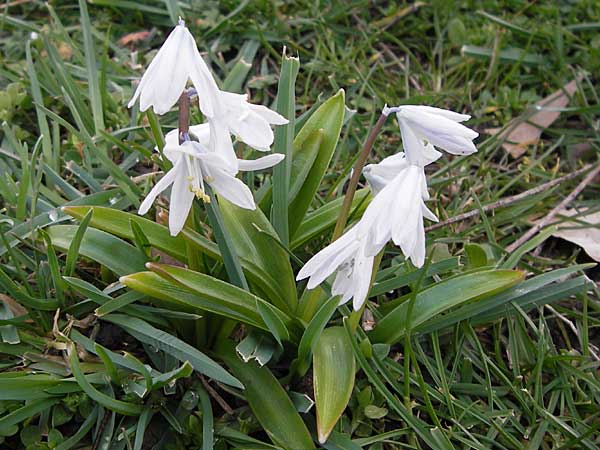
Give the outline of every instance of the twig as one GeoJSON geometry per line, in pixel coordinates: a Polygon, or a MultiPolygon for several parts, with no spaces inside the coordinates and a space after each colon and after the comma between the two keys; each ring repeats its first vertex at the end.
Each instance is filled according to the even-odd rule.
{"type": "MultiPolygon", "coordinates": [[[[383,48],[384,52],[388,54],[395,62],[402,71],[406,72],[406,66],[394,53],[386,44],[382,43],[379,45],[383,48]]],[[[409,82],[413,85],[412,86],[420,93],[424,92],[422,88],[414,76],[408,75],[409,82]]]]}
{"type": "MultiPolygon", "coordinates": [[[[579,339],[581,338],[580,333],[576,326],[574,325],[572,321],[567,318],[567,317],[560,313],[549,304],[543,306],[555,315],[555,316],[566,324],[577,337],[579,339]]],[[[595,347],[591,344],[587,347],[590,353],[596,361],[600,361],[600,357],[596,351],[595,347]]]]}
{"type": "Polygon", "coordinates": [[[565,208],[571,202],[576,198],[587,185],[591,183],[600,172],[600,163],[587,175],[567,197],[554,208],[540,221],[531,228],[518,239],[506,248],[507,253],[511,253],[530,239],[553,220],[555,216],[565,208]]]}
{"type": "Polygon", "coordinates": [[[210,384],[206,380],[201,374],[200,377],[202,383],[209,394],[221,407],[226,413],[232,416],[234,415],[234,410],[228,404],[210,384]]]}
{"type": "Polygon", "coordinates": [[[427,227],[425,231],[431,231],[445,226],[454,223],[468,219],[479,215],[481,211],[486,212],[515,203],[519,201],[547,190],[563,182],[573,179],[586,172],[593,166],[591,165],[586,165],[586,166],[576,171],[545,183],[516,195],[503,198],[493,203],[484,206],[480,209],[476,209],[450,218],[427,227]]]}

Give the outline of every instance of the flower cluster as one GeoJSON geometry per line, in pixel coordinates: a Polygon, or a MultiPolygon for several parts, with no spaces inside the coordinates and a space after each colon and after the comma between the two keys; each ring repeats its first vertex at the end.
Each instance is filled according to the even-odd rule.
{"type": "Polygon", "coordinates": [[[395,113],[400,129],[404,151],[386,158],[378,164],[367,165],[363,170],[374,197],[360,220],[343,235],[308,261],[299,273],[297,279],[309,278],[308,288],[312,289],[336,272],[331,291],[332,295],[341,295],[340,305],[353,298],[353,308],[358,311],[367,298],[371,280],[374,258],[390,240],[401,249],[406,258],[419,268],[423,266],[426,254],[424,218],[437,222],[436,216],[424,204],[429,198],[424,167],[439,158],[441,154],[435,147],[457,155],[467,155],[477,151],[472,141],[478,134],[460,123],[470,118],[470,116],[432,107],[406,105],[382,110],[384,115],[395,113]]]}
{"type": "Polygon", "coordinates": [[[242,208],[251,209],[256,208],[251,192],[236,176],[239,171],[257,170],[271,167],[281,161],[285,155],[274,154],[252,161],[238,160],[233,147],[232,135],[256,150],[267,152],[275,139],[270,125],[282,125],[288,122],[284,117],[264,106],[248,103],[247,96],[228,92],[219,89],[210,70],[200,54],[193,37],[181,19],[146,70],[128,106],[132,107],[139,98],[141,112],[152,107],[155,113],[164,114],[172,108],[183,94],[189,81],[193,84],[200,109],[208,122],[190,127],[189,134],[182,135],[175,129],[166,136],[166,147],[162,150],[173,166],[154,187],[140,207],[139,214],[145,214],[160,193],[171,186],[169,225],[170,233],[175,236],[182,230],[195,197],[206,202],[210,199],[205,192],[205,182],[221,196],[242,208]]]}
{"type": "MultiPolygon", "coordinates": [[[[246,96],[219,90],[209,68],[199,53],[192,36],[181,19],[145,72],[130,102],[130,107],[139,100],[142,112],[152,107],[157,114],[163,114],[170,110],[183,94],[187,95],[186,86],[191,81],[201,110],[208,122],[189,127],[189,134],[176,129],[167,134],[163,153],[173,166],[157,183],[140,206],[139,213],[146,214],[159,193],[171,187],[169,225],[172,236],[178,234],[183,228],[195,198],[210,202],[204,188],[207,184],[222,197],[243,208],[256,209],[250,189],[236,177],[239,172],[269,168],[279,163],[285,155],[274,154],[250,161],[238,159],[234,150],[232,135],[258,151],[268,151],[275,137],[270,125],[283,125],[289,121],[265,106],[249,104],[246,96]]],[[[298,280],[308,278],[308,288],[313,289],[335,273],[331,289],[331,294],[341,296],[340,304],[353,299],[354,310],[360,309],[368,296],[375,258],[391,240],[416,267],[423,267],[426,255],[424,220],[438,221],[425,203],[429,198],[424,167],[442,157],[439,148],[455,155],[467,155],[477,151],[473,143],[478,134],[460,123],[468,120],[470,116],[435,107],[404,105],[391,108],[385,107],[382,113],[385,117],[395,112],[401,133],[404,151],[384,159],[378,164],[367,165],[363,170],[374,197],[360,220],[338,239],[315,255],[298,273],[298,280]]]]}

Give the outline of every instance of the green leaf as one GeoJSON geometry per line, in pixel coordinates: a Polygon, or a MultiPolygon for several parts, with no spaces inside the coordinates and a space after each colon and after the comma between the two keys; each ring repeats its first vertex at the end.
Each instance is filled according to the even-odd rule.
{"type": "MultiPolygon", "coordinates": [[[[522,280],[525,276],[524,272],[512,270],[491,270],[464,274],[439,282],[417,294],[414,303],[410,327],[415,328],[427,320],[451,308],[470,301],[480,300],[484,298],[507,289],[522,280]]],[[[375,328],[370,334],[370,339],[375,342],[393,343],[398,341],[405,333],[408,320],[407,313],[409,306],[408,302],[403,302],[380,320],[375,328]]]]}
{"type": "Polygon", "coordinates": [[[72,448],[82,439],[86,436],[91,429],[95,423],[98,414],[99,406],[97,406],[92,410],[92,414],[88,415],[83,423],[76,433],[58,445],[54,450],[68,450],[72,448]]]}
{"type": "Polygon", "coordinates": [[[236,377],[240,379],[245,388],[244,393],[252,411],[273,442],[286,449],[295,450],[306,450],[314,448],[311,437],[304,423],[295,408],[293,403],[280,383],[266,366],[259,367],[255,361],[244,363],[237,355],[233,344],[227,340],[218,344],[217,351],[236,377]]]}
{"type": "Polygon", "coordinates": [[[227,372],[214,361],[195,348],[175,337],[165,332],[154,327],[142,320],[134,317],[118,314],[110,314],[103,317],[104,320],[119,326],[127,332],[141,341],[165,352],[182,362],[188,361],[195,370],[208,376],[216,380],[235,387],[242,387],[241,383],[227,372]]]}
{"type": "Polygon", "coordinates": [[[325,443],[333,429],[349,402],[354,384],[355,376],[355,361],[352,346],[344,327],[330,327],[323,331],[317,342],[313,356],[313,367],[314,391],[317,415],[317,427],[318,439],[321,444],[325,443]]]}
{"type": "MultiPolygon", "coordinates": [[[[91,259],[106,267],[118,275],[123,275],[144,270],[145,258],[135,247],[107,233],[96,229],[90,228],[86,232],[79,246],[79,254],[91,259]]],[[[71,243],[75,238],[78,228],[77,226],[69,225],[56,225],[46,229],[51,240],[53,246],[66,250],[70,248],[71,243]]]]}
{"type": "Polygon", "coordinates": [[[260,272],[265,279],[265,283],[261,283],[260,288],[269,287],[265,294],[278,308],[290,313],[294,313],[297,306],[297,296],[294,276],[287,252],[280,246],[278,237],[268,220],[260,209],[250,210],[241,208],[221,198],[219,202],[225,223],[238,254],[245,262],[246,266],[252,265],[256,267],[255,272],[260,272]]]}
{"type": "Polygon", "coordinates": [[[78,258],[80,245],[85,235],[87,228],[92,217],[93,212],[91,209],[81,221],[69,245],[66,259],[65,268],[65,275],[70,276],[74,273],[75,269],[75,265],[78,258]]]}
{"type": "Polygon", "coordinates": [[[481,246],[477,244],[468,243],[464,245],[464,249],[468,259],[469,265],[474,268],[483,267],[487,265],[487,255],[485,251],[481,246]]]}
{"type": "Polygon", "coordinates": [[[293,370],[300,376],[304,376],[309,369],[311,353],[316,345],[323,330],[331,318],[337,307],[339,302],[339,296],[334,296],[322,304],[311,320],[303,334],[298,349],[298,357],[293,366],[293,370]]]}
{"type": "Polygon", "coordinates": [[[15,425],[20,423],[48,409],[60,400],[59,398],[52,398],[48,399],[35,400],[20,408],[0,418],[0,435],[4,435],[7,430],[15,425]]]}
{"type": "Polygon", "coordinates": [[[222,290],[220,283],[213,283],[213,280],[225,283],[207,276],[209,281],[198,279],[199,285],[197,290],[190,289],[179,283],[164,270],[151,266],[157,272],[140,272],[123,277],[119,280],[129,288],[164,302],[163,304],[171,309],[192,312],[209,311],[268,331],[268,327],[264,323],[254,306],[255,296],[244,291],[250,297],[240,296],[238,291],[222,290]]]}
{"type": "Polygon", "coordinates": [[[104,129],[103,111],[102,100],[100,93],[100,86],[98,78],[98,68],[96,64],[96,51],[94,45],[92,33],[92,27],[88,13],[86,0],[79,0],[80,16],[82,32],[84,40],[84,45],[86,64],[87,77],[89,88],[89,95],[94,122],[96,135],[99,131],[104,129]]]}
{"type": "MultiPolygon", "coordinates": [[[[89,226],[102,230],[120,237],[132,240],[135,238],[130,222],[134,221],[144,233],[150,245],[182,262],[187,262],[186,244],[190,246],[211,258],[222,261],[221,255],[217,245],[190,229],[185,229],[176,237],[170,236],[168,229],[161,225],[133,214],[106,207],[86,206],[72,206],[62,208],[64,212],[78,219],[83,218],[92,208],[94,212],[89,226]]],[[[282,294],[278,292],[279,288],[270,275],[253,262],[254,254],[245,258],[239,254],[243,269],[249,280],[262,292],[270,298],[282,298],[282,294]]],[[[257,223],[265,223],[260,219],[257,223]]],[[[225,203],[221,200],[221,206],[225,203]]]]}
{"type": "Polygon", "coordinates": [[[168,228],[164,226],[134,214],[129,213],[106,207],[96,206],[66,206],[62,208],[63,212],[77,219],[81,220],[89,211],[93,210],[93,215],[90,221],[90,226],[110,233],[122,238],[133,240],[135,237],[131,224],[135,223],[145,236],[150,244],[154,247],[181,261],[185,262],[187,258],[185,246],[185,240],[181,237],[172,237],[169,233],[168,228]]]}
{"type": "Polygon", "coordinates": [[[273,227],[283,244],[287,247],[289,243],[289,223],[288,214],[290,182],[295,123],[295,83],[300,64],[299,58],[287,56],[284,49],[277,94],[276,107],[277,111],[290,122],[285,125],[277,126],[275,130],[274,145],[274,151],[285,155],[285,159],[273,168],[273,194],[272,217],[273,227]]]}
{"type": "Polygon", "coordinates": [[[75,345],[71,343],[68,348],[68,360],[74,377],[81,388],[90,398],[110,410],[124,415],[135,416],[139,415],[142,410],[142,405],[131,403],[118,400],[97,390],[86,378],[80,366],[75,345]]]}
{"type": "Polygon", "coordinates": [[[248,284],[242,269],[239,254],[229,229],[224,220],[222,210],[222,205],[227,201],[224,199],[217,204],[213,191],[208,185],[205,189],[209,197],[210,202],[206,205],[207,215],[220,251],[221,256],[230,282],[235,285],[243,289],[248,290],[248,284]]]}
{"type": "Polygon", "coordinates": [[[292,240],[307,211],[311,204],[335,150],[341,132],[345,111],[345,99],[344,90],[340,91],[321,105],[311,116],[299,132],[294,140],[293,146],[292,165],[290,179],[290,186],[301,186],[297,194],[289,198],[289,210],[294,212],[289,217],[289,230],[292,240]],[[320,134],[319,130],[322,130],[322,138],[316,138],[315,133],[320,134]]]}
{"type": "MultiPolygon", "coordinates": [[[[343,196],[331,201],[311,212],[307,214],[294,235],[294,237],[290,244],[292,250],[302,246],[312,239],[321,235],[334,227],[343,202],[343,196]]],[[[360,217],[370,202],[370,189],[365,188],[357,190],[352,201],[351,211],[356,217],[360,217]]]]}
{"type": "Polygon", "coordinates": [[[278,312],[273,306],[265,302],[257,301],[256,305],[257,309],[266,325],[267,325],[271,333],[280,345],[283,345],[281,341],[289,341],[290,339],[289,333],[285,324],[278,312]]]}
{"type": "MultiPolygon", "coordinates": [[[[284,312],[257,296],[249,292],[205,274],[174,266],[151,263],[146,266],[151,270],[172,283],[176,283],[195,295],[195,300],[194,304],[209,311],[229,316],[247,323],[250,319],[254,325],[270,332],[269,326],[265,323],[256,305],[260,303],[269,310],[269,316],[274,316],[278,322],[283,323],[289,332],[290,338],[295,340],[299,337],[300,325],[284,312]]],[[[125,285],[130,285],[133,277],[125,277],[121,280],[125,285]]],[[[151,289],[144,293],[152,296],[151,289]]],[[[133,290],[137,288],[132,286],[133,290]]]]}

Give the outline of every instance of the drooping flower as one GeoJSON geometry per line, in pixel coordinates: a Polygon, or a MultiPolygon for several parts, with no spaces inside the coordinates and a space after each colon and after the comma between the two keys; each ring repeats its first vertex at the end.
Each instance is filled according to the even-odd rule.
{"type": "Polygon", "coordinates": [[[283,154],[273,154],[254,160],[238,160],[238,169],[231,170],[225,159],[219,154],[210,150],[207,144],[210,139],[208,123],[189,128],[199,141],[189,141],[179,144],[176,129],[166,135],[166,143],[163,152],[173,166],[152,189],[142,203],[138,211],[140,215],[146,214],[159,194],[171,186],[169,221],[169,227],[171,235],[175,236],[182,230],[195,198],[208,202],[209,198],[205,192],[205,182],[218,194],[233,203],[243,208],[252,210],[256,208],[251,191],[243,182],[236,177],[238,170],[245,171],[259,170],[274,166],[284,158],[283,154]]]}
{"type": "Polygon", "coordinates": [[[406,156],[411,164],[424,165],[421,156],[421,151],[427,148],[427,143],[453,154],[458,155],[467,155],[478,151],[472,141],[477,137],[478,133],[460,123],[471,118],[470,116],[443,109],[427,106],[403,105],[396,107],[384,109],[384,114],[395,112],[402,136],[406,156]]]}
{"type": "Polygon", "coordinates": [[[380,183],[387,181],[369,205],[356,227],[359,238],[364,239],[366,256],[375,256],[390,239],[400,247],[406,258],[410,258],[415,266],[420,267],[424,264],[425,256],[425,235],[423,217],[437,222],[437,217],[428,209],[424,202],[429,199],[424,171],[422,167],[408,164],[406,159],[397,158],[393,163],[401,168],[394,177],[390,176],[386,179],[380,175],[380,171],[372,167],[367,172],[367,178],[370,183],[374,172],[378,175],[375,182],[380,183]]]}
{"type": "Polygon", "coordinates": [[[224,156],[233,169],[237,165],[231,135],[236,137],[254,149],[261,151],[268,151],[274,140],[274,134],[270,125],[283,125],[288,123],[287,119],[265,106],[252,104],[247,101],[247,96],[223,91],[218,92],[219,108],[215,115],[209,119],[211,140],[210,148],[224,156]]]}
{"type": "Polygon", "coordinates": [[[367,297],[370,286],[374,257],[365,255],[364,241],[358,238],[356,225],[345,233],[338,239],[314,255],[303,267],[297,275],[297,280],[309,278],[307,289],[313,289],[324,281],[335,272],[337,272],[330,291],[333,296],[340,295],[340,305],[353,298],[353,308],[358,311],[367,297]]]}
{"type": "Polygon", "coordinates": [[[209,68],[204,61],[197,48],[194,38],[186,27],[182,19],[170,34],[146,70],[128,106],[132,107],[139,97],[140,103],[140,110],[144,111],[152,107],[157,114],[163,114],[169,111],[178,100],[185,89],[189,80],[191,80],[197,92],[201,111],[205,116],[210,117],[214,116],[218,100],[218,88],[209,68]]]}

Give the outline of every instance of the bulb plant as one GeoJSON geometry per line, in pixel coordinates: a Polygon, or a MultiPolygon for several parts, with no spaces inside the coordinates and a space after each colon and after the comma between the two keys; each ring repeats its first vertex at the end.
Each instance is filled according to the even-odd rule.
{"type": "MultiPolygon", "coordinates": [[[[194,448],[282,448],[286,449],[341,448],[352,427],[340,419],[354,396],[364,396],[355,374],[364,373],[396,416],[413,429],[420,448],[455,448],[461,441],[428,410],[429,422],[402,399],[410,396],[413,340],[464,323],[490,322],[505,315],[509,302],[527,311],[581,266],[527,278],[516,266],[527,248],[496,258],[478,247],[464,265],[451,255],[438,256],[438,246],[426,237],[426,221],[437,222],[436,201],[428,187],[443,151],[467,162],[477,150],[469,115],[430,105],[384,106],[357,159],[351,176],[339,197],[323,205],[313,201],[328,170],[348,114],[342,89],[299,119],[296,115],[294,82],[301,62],[283,52],[276,102],[272,107],[252,103],[247,96],[221,89],[199,51],[194,38],[181,19],[141,76],[128,106],[145,114],[156,146],[146,152],[156,171],[147,178],[143,192],[100,204],[80,202],[61,208],[75,222],[50,225],[37,234],[55,261],[57,252],[66,251],[67,264],[56,286],[56,298],[39,300],[25,291],[3,270],[0,280],[11,295],[48,322],[52,348],[64,357],[63,372],[46,377],[27,369],[4,373],[0,383],[3,400],[31,400],[24,408],[51,408],[71,394],[90,399],[87,418],[75,436],[83,437],[96,422],[123,430],[108,448],[144,448],[144,439],[153,428],[169,426],[155,444],[168,447],[185,434],[194,448]],[[110,326],[131,338],[148,354],[115,353],[97,339],[97,330],[110,326]],[[372,151],[382,133],[399,135],[397,152],[378,161],[372,151]],[[74,263],[84,257],[102,269],[99,280],[75,276],[74,263]],[[390,375],[388,357],[393,348],[403,351],[402,378],[390,375]],[[249,424],[233,423],[231,405],[248,405],[249,424]],[[177,109],[178,126],[163,136],[164,114],[177,109]],[[397,119],[398,127],[384,127],[390,115],[397,119]],[[85,332],[84,320],[93,322],[93,333],[85,332]],[[190,123],[190,117],[202,117],[202,123],[190,123]],[[8,391],[20,385],[19,395],[8,391]]],[[[18,426],[18,417],[0,417],[0,429],[18,426]]],[[[568,292],[582,292],[587,285],[583,280],[568,292]]],[[[8,321],[2,337],[15,325],[8,321]]],[[[449,229],[437,233],[450,238],[449,229]]]]}

